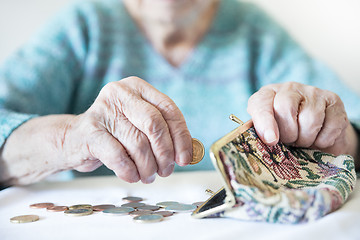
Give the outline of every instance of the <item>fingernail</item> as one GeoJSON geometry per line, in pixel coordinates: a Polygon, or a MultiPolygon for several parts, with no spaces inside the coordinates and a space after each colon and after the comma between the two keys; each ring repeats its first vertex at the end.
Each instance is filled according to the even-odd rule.
{"type": "Polygon", "coordinates": [[[188,164],[190,164],[188,163],[192,160],[190,160],[190,156],[189,152],[185,151],[180,154],[179,165],[184,166],[188,164]]]}
{"type": "Polygon", "coordinates": [[[173,171],[174,167],[174,163],[173,163],[169,165],[163,170],[161,175],[164,176],[169,176],[173,171]]]}
{"type": "Polygon", "coordinates": [[[269,143],[274,143],[272,142],[276,141],[276,136],[274,132],[275,131],[273,131],[269,129],[265,131],[264,136],[266,142],[269,143]]]}
{"type": "Polygon", "coordinates": [[[144,183],[148,184],[154,182],[154,181],[156,177],[156,173],[146,179],[144,182],[144,183]]]}

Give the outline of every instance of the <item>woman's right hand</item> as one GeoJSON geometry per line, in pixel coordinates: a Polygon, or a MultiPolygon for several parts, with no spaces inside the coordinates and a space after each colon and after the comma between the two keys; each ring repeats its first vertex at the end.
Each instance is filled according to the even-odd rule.
{"type": "Polygon", "coordinates": [[[128,182],[136,182],[140,180],[145,183],[150,183],[154,181],[156,173],[163,177],[169,176],[173,171],[175,162],[181,166],[189,164],[192,158],[192,145],[191,136],[185,122],[183,115],[175,104],[170,98],[158,91],[148,83],[138,77],[129,77],[116,82],[110,83],[103,87],[92,106],[84,113],[71,118],[65,126],[59,150],[68,163],[72,164],[72,168],[86,172],[94,170],[103,164],[110,169],[120,178],[128,182]]]}

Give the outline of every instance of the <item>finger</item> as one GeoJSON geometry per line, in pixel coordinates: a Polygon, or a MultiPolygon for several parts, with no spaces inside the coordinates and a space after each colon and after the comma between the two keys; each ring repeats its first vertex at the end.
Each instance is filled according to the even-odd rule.
{"type": "Polygon", "coordinates": [[[181,112],[174,102],[169,98],[165,95],[159,92],[154,94],[153,96],[149,96],[152,92],[143,93],[143,96],[154,105],[155,105],[162,115],[167,124],[171,137],[173,144],[175,155],[175,160],[179,165],[183,166],[187,165],[191,162],[192,158],[192,142],[190,133],[188,129],[184,118],[181,112]]]}
{"type": "Polygon", "coordinates": [[[323,125],[314,143],[316,147],[321,149],[324,148],[328,148],[334,145],[336,141],[344,131],[349,124],[349,123],[344,107],[343,103],[337,95],[332,95],[326,99],[326,104],[327,104],[325,112],[325,116],[323,125]]]}
{"type": "MultiPolygon", "coordinates": [[[[151,85],[140,79],[137,79],[138,83],[137,88],[143,99],[144,99],[150,103],[158,109],[167,125],[169,132],[173,145],[175,161],[182,166],[186,165],[190,163],[192,159],[192,142],[190,133],[188,129],[184,118],[181,112],[174,102],[167,96],[154,88],[151,85]]],[[[163,175],[168,175],[165,170],[163,175]]],[[[158,168],[162,169],[161,167],[158,168]]]]}
{"type": "Polygon", "coordinates": [[[136,162],[142,181],[147,182],[151,182],[155,177],[152,172],[158,170],[159,174],[164,174],[165,170],[170,168],[169,175],[172,171],[174,166],[174,149],[173,144],[168,127],[159,110],[140,96],[135,84],[138,78],[129,78],[116,82],[110,83],[103,88],[103,93],[106,97],[106,102],[110,99],[115,102],[109,104],[113,110],[108,119],[118,119],[124,116],[131,125],[120,123],[114,124],[119,128],[112,131],[125,147],[128,150],[132,150],[129,153],[132,159],[136,162]],[[131,145],[128,143],[129,139],[122,136],[127,135],[127,126],[133,129],[131,134],[134,142],[131,145]],[[144,163],[139,163],[140,160],[145,161],[147,169],[144,167],[144,163]],[[135,133],[135,129],[139,130],[135,133]]]}
{"type": "Polygon", "coordinates": [[[288,144],[293,143],[297,140],[298,136],[298,113],[299,107],[302,97],[297,91],[291,91],[287,86],[278,91],[274,99],[274,110],[275,118],[279,128],[280,140],[284,143],[288,144]]]}
{"type": "Polygon", "coordinates": [[[138,129],[127,119],[123,117],[119,116],[116,124],[117,128],[113,133],[116,138],[120,141],[135,164],[141,179],[142,183],[152,183],[155,179],[155,175],[158,169],[157,163],[150,144],[148,137],[142,132],[138,129]]]}
{"type": "Polygon", "coordinates": [[[274,114],[273,107],[273,103],[276,92],[271,88],[263,88],[254,94],[249,98],[247,111],[251,115],[253,123],[257,133],[263,142],[269,145],[274,145],[278,142],[279,138],[279,131],[277,123],[274,114]]]}
{"type": "Polygon", "coordinates": [[[117,176],[125,181],[130,182],[137,182],[140,178],[136,167],[133,161],[129,157],[126,151],[120,142],[117,140],[110,134],[105,131],[99,131],[98,135],[92,136],[92,141],[88,142],[87,147],[90,153],[94,158],[98,159],[107,167],[113,171],[117,176]]]}
{"type": "Polygon", "coordinates": [[[305,97],[301,103],[299,110],[298,122],[299,132],[297,141],[295,143],[296,146],[303,147],[309,147],[313,145],[317,137],[323,126],[324,121],[325,117],[325,112],[326,104],[324,99],[321,93],[321,90],[314,88],[308,88],[304,89],[304,93],[305,97]]]}

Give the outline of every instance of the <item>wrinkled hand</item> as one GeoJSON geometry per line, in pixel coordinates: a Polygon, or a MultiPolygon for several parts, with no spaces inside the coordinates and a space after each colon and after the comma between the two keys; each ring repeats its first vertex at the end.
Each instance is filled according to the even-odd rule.
{"type": "Polygon", "coordinates": [[[269,145],[275,145],[279,140],[286,144],[301,147],[308,147],[322,150],[329,153],[336,154],[355,154],[357,139],[353,128],[348,119],[341,99],[334,93],[314,87],[292,82],[289,83],[275,84],[262,87],[259,91],[252,95],[248,102],[248,111],[252,118],[256,131],[261,139],[269,145]]]}
{"type": "Polygon", "coordinates": [[[192,158],[192,141],[183,116],[179,109],[171,99],[158,91],[146,82],[136,77],[130,77],[119,81],[107,84],[101,91],[92,106],[84,113],[73,118],[68,125],[64,135],[63,151],[66,158],[75,163],[73,168],[79,171],[91,171],[104,164],[123,180],[130,182],[136,182],[140,180],[145,183],[150,183],[154,181],[156,173],[163,177],[169,176],[173,171],[175,162],[182,166],[189,164],[192,158]]]}

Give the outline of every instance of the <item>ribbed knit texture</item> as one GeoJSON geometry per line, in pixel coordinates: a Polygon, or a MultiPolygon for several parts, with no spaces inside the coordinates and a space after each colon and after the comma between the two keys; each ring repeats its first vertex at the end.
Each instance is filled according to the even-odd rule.
{"type": "Polygon", "coordinates": [[[253,5],[232,0],[222,0],[217,14],[209,31],[179,68],[172,67],[149,43],[129,15],[120,0],[95,0],[77,2],[65,9],[53,19],[31,40],[5,62],[0,69],[0,147],[12,131],[25,121],[38,115],[69,113],[77,114],[85,111],[93,102],[102,87],[106,84],[132,75],[137,76],[147,81],[174,100],[184,115],[192,136],[201,140],[206,146],[206,159],[197,165],[181,168],[176,166],[177,170],[213,169],[208,156],[208,148],[212,143],[237,126],[227,118],[232,112],[244,121],[250,118],[246,111],[248,98],[263,85],[290,81],[294,81],[312,85],[331,90],[339,94],[345,104],[350,119],[356,122],[360,119],[360,108],[353,105],[360,102],[359,97],[343,85],[332,72],[320,63],[310,58],[282,29],[260,10],[253,5]]]}

